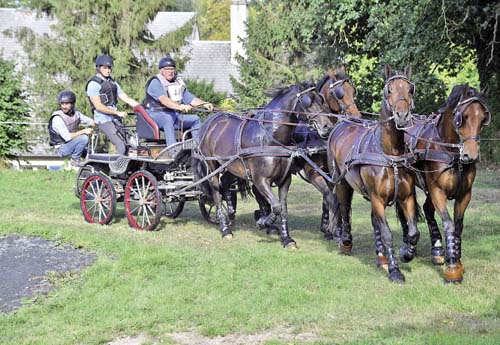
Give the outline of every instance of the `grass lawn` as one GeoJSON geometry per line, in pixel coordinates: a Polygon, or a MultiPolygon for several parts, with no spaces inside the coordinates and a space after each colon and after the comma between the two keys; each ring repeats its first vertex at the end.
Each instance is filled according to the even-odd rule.
{"type": "MultiPolygon", "coordinates": [[[[336,246],[324,240],[319,232],[321,195],[304,182],[294,178],[289,196],[290,229],[300,249],[295,251],[283,249],[277,235],[268,235],[256,229],[253,219],[254,199],[239,202],[233,241],[222,240],[217,228],[203,221],[196,202],[188,203],[178,219],[163,218],[156,232],[142,233],[131,230],[124,215],[123,203],[119,203],[116,219],[108,226],[89,225],[83,219],[78,200],[73,194],[74,172],[0,171],[0,235],[17,234],[42,237],[98,254],[96,262],[78,275],[69,273],[57,279],[58,288],[45,297],[30,301],[15,312],[0,315],[0,344],[104,344],[125,336],[147,335],[152,343],[175,344],[178,333],[209,340],[232,336],[243,344],[266,333],[262,344],[500,344],[500,181],[499,170],[479,169],[472,200],[465,217],[462,262],[467,270],[462,285],[444,285],[443,268],[433,266],[430,259],[430,244],[426,224],[419,224],[421,237],[418,247],[418,256],[411,264],[401,264],[406,280],[405,286],[390,283],[385,272],[375,268],[373,239],[369,204],[356,194],[353,207],[354,255],[346,257],[339,254],[336,246]]],[[[401,244],[401,232],[392,208],[388,217],[394,233],[396,248],[401,244]]]]}

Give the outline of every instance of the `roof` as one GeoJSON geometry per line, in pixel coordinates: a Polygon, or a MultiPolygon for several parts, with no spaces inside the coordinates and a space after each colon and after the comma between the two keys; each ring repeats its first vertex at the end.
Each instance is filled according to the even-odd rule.
{"type": "Polygon", "coordinates": [[[185,78],[195,79],[197,78],[209,82],[214,81],[214,90],[227,92],[230,94],[234,92],[228,76],[232,75],[236,77],[238,73],[237,67],[231,63],[231,41],[191,41],[187,46],[183,48],[183,53],[189,56],[190,58],[186,65],[185,70],[180,74],[185,78]]]}
{"type": "MultiPolygon", "coordinates": [[[[173,32],[179,29],[183,26],[190,20],[196,16],[196,12],[159,12],[153,20],[146,25],[153,35],[156,40],[163,35],[168,33],[173,32]]],[[[198,39],[198,37],[194,37],[193,39],[198,39]]]]}
{"type": "Polygon", "coordinates": [[[36,11],[22,9],[0,8],[0,53],[3,58],[7,60],[15,60],[18,55],[25,56],[22,46],[15,37],[8,37],[14,35],[5,35],[5,31],[10,29],[17,30],[24,27],[29,28],[39,35],[47,35],[51,33],[50,25],[55,24],[56,20],[45,15],[38,17],[36,11]]]}

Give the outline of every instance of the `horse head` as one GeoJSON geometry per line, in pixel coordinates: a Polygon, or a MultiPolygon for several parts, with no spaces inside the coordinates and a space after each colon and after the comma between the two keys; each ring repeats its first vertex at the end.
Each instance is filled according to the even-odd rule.
{"type": "Polygon", "coordinates": [[[471,163],[478,159],[480,150],[479,136],[484,126],[490,125],[491,119],[491,114],[488,109],[484,96],[476,89],[467,84],[459,85],[454,87],[447,101],[447,107],[453,110],[453,123],[454,129],[459,138],[460,146],[460,160],[464,163],[471,163]],[[452,96],[459,93],[459,98],[452,96]]]}
{"type": "Polygon", "coordinates": [[[311,83],[305,83],[296,86],[299,88],[296,94],[296,102],[293,110],[297,112],[299,120],[308,124],[315,129],[322,138],[327,138],[333,128],[334,124],[331,120],[330,115],[322,113],[323,109],[324,99],[322,95],[317,90],[315,86],[311,83]]]}
{"type": "Polygon", "coordinates": [[[325,99],[325,107],[327,111],[339,114],[348,114],[353,116],[360,117],[361,114],[355,102],[355,98],[357,94],[357,91],[351,83],[343,64],[334,71],[329,69],[327,73],[329,83],[324,82],[321,88],[321,92],[325,99]]]}
{"type": "Polygon", "coordinates": [[[395,72],[387,65],[384,70],[385,78],[386,79],[383,94],[382,115],[381,120],[385,120],[394,119],[397,128],[406,128],[411,120],[411,112],[414,106],[413,100],[415,93],[415,85],[410,80],[411,70],[410,66],[405,68],[404,72],[395,72]]]}

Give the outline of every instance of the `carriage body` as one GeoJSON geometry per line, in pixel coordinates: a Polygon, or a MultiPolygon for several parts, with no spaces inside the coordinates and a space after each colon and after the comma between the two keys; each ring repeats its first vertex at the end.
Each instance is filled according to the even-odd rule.
{"type": "Polygon", "coordinates": [[[192,153],[196,143],[190,136],[190,131],[178,130],[178,141],[168,147],[160,137],[157,128],[151,127],[151,122],[145,121],[145,113],[136,113],[137,125],[136,129],[122,128],[128,146],[127,155],[112,154],[96,152],[98,133],[94,133],[89,143],[86,157],[78,171],[74,188],[75,194],[79,199],[84,218],[88,223],[107,224],[113,220],[118,201],[124,201],[126,215],[130,226],[138,230],[151,231],[157,227],[162,216],[174,218],[180,215],[187,201],[198,201],[202,215],[210,223],[216,222],[212,209],[211,199],[203,195],[202,190],[194,185],[195,176],[191,168],[192,153]],[[152,130],[143,125],[147,124],[152,130]]]}

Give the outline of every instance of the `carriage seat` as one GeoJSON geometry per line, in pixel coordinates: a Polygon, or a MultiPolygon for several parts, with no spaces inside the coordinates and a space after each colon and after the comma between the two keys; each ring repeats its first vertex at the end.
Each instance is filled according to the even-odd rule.
{"type": "Polygon", "coordinates": [[[142,106],[137,106],[133,108],[136,115],[136,128],[137,136],[142,139],[153,141],[161,141],[160,134],[160,130],[158,126],[142,106]]]}

